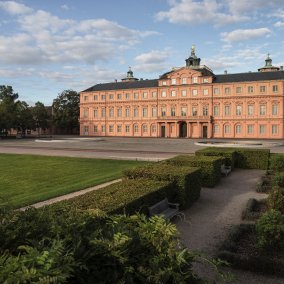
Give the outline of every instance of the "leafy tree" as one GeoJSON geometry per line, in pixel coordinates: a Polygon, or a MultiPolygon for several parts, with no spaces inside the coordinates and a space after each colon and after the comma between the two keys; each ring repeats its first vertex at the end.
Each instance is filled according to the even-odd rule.
{"type": "Polygon", "coordinates": [[[35,127],[36,127],[38,131],[38,135],[40,135],[40,129],[44,130],[48,128],[49,124],[51,118],[47,111],[47,110],[43,103],[39,102],[38,101],[32,109],[32,112],[33,118],[35,122],[35,127]]]}
{"type": "Polygon", "coordinates": [[[79,95],[76,91],[70,90],[66,90],[59,94],[58,96],[53,102],[53,121],[55,126],[62,130],[64,129],[68,133],[73,134],[74,130],[77,132],[79,128],[79,95]]]}
{"type": "Polygon", "coordinates": [[[31,109],[25,101],[18,101],[15,103],[16,115],[15,120],[16,118],[15,124],[16,128],[21,131],[23,137],[24,136],[27,129],[35,128],[34,127],[35,123],[33,118],[31,109]]]}

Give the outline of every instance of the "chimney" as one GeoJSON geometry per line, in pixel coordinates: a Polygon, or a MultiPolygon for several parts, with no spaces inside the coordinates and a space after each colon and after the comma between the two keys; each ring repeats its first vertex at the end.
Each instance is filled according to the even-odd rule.
{"type": "Polygon", "coordinates": [[[226,70],[224,70],[224,74],[227,74],[229,72],[226,70]]]}

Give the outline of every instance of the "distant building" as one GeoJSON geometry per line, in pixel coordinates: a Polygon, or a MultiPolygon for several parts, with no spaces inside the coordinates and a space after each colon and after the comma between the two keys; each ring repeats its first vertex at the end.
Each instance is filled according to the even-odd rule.
{"type": "Polygon", "coordinates": [[[258,69],[258,72],[253,72],[230,74],[215,75],[211,69],[204,65],[200,65],[200,60],[195,53],[194,45],[191,50],[191,55],[187,58],[185,67],[175,68],[154,80],[146,80],[134,78],[133,73],[130,68],[122,82],[114,82],[95,85],[80,93],[80,136],[107,136],[193,138],[240,138],[279,139],[284,138],[283,124],[284,120],[284,74],[283,67],[276,67],[272,65],[272,60],[268,54],[264,67],[258,69]]]}

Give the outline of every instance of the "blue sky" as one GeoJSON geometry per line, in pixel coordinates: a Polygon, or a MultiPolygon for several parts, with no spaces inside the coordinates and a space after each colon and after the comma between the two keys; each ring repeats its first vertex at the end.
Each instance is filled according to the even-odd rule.
{"type": "Polygon", "coordinates": [[[175,67],[185,66],[185,58],[189,57],[192,44],[196,44],[196,53],[201,59],[201,63],[211,68],[217,75],[227,70],[231,73],[254,71],[263,66],[266,54],[270,52],[274,66],[284,65],[284,0],[140,0],[91,0],[71,1],[19,0],[17,1],[0,1],[0,85],[11,85],[15,92],[19,93],[21,100],[25,100],[31,105],[39,100],[49,106],[62,90],[71,89],[80,91],[98,83],[119,80],[125,76],[130,65],[136,78],[153,79],[175,67]]]}

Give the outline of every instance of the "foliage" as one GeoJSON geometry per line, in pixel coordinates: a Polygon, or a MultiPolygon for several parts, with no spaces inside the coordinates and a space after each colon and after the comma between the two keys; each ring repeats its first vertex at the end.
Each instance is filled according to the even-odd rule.
{"type": "Polygon", "coordinates": [[[272,187],[271,182],[271,174],[270,176],[267,172],[266,174],[262,176],[260,181],[257,183],[256,187],[256,191],[260,193],[265,193],[270,191],[272,187]]]}
{"type": "MultiPolygon", "coordinates": [[[[186,166],[178,166],[162,163],[156,163],[150,166],[135,168],[137,169],[131,169],[124,171],[124,175],[129,179],[137,179],[146,178],[162,181],[169,181],[173,182],[172,192],[174,196],[172,201],[179,203],[181,209],[187,208],[189,206],[196,200],[200,197],[201,183],[201,178],[199,169],[186,166]]],[[[171,200],[170,195],[169,198],[171,200]]]]}
{"type": "Polygon", "coordinates": [[[39,131],[41,129],[46,130],[50,125],[51,116],[48,113],[46,108],[43,103],[39,102],[36,102],[34,107],[32,108],[32,112],[33,118],[35,122],[35,126],[38,130],[38,134],[40,134],[39,131]]]}
{"type": "Polygon", "coordinates": [[[270,161],[270,169],[278,172],[284,171],[284,155],[282,154],[273,154],[272,156],[271,154],[270,161]]]}
{"type": "Polygon", "coordinates": [[[79,126],[79,115],[80,111],[79,104],[80,98],[79,94],[75,91],[71,90],[65,90],[61,94],[60,93],[56,99],[54,99],[52,107],[53,107],[53,119],[54,125],[60,129],[67,129],[69,134],[71,134],[75,131],[76,132],[78,132],[79,126]]]}
{"type": "Polygon", "coordinates": [[[272,178],[272,185],[278,187],[284,187],[284,172],[280,173],[276,173],[272,178]]]}
{"type": "Polygon", "coordinates": [[[123,213],[130,214],[137,212],[142,212],[146,214],[148,213],[148,208],[166,197],[167,197],[171,200],[174,195],[174,190],[173,183],[166,181],[159,181],[143,179],[137,180],[125,180],[108,186],[101,190],[93,191],[83,195],[55,204],[55,207],[63,205],[70,208],[89,209],[99,209],[109,214],[123,213]]]}
{"type": "Polygon", "coordinates": [[[14,207],[20,207],[61,195],[107,182],[121,177],[123,170],[134,167],[138,165],[144,165],[144,162],[121,160],[93,159],[83,158],[59,157],[53,157],[30,155],[0,154],[0,178],[1,182],[0,191],[0,205],[9,204],[14,207]]]}
{"type": "Polygon", "coordinates": [[[257,221],[256,225],[257,243],[258,247],[262,249],[267,251],[280,248],[284,248],[284,215],[280,212],[276,210],[272,209],[263,214],[261,218],[257,221]]]}
{"type": "Polygon", "coordinates": [[[219,181],[221,177],[221,172],[220,170],[223,159],[219,157],[211,156],[191,156],[181,155],[167,160],[166,159],[165,163],[174,165],[178,166],[199,167],[201,170],[201,180],[202,186],[209,187],[214,187],[219,181]]]}
{"type": "Polygon", "coordinates": [[[1,229],[0,240],[0,275],[1,283],[95,283],[201,283],[192,272],[192,263],[195,259],[195,255],[183,247],[179,240],[176,227],[162,218],[156,216],[149,219],[142,215],[136,215],[129,217],[124,215],[109,217],[97,211],[92,210],[80,211],[69,209],[54,210],[54,208],[46,208],[41,210],[31,209],[25,212],[17,212],[9,213],[8,219],[4,213],[0,217],[1,229]]]}
{"type": "Polygon", "coordinates": [[[255,220],[259,218],[261,216],[262,212],[258,210],[256,210],[258,206],[264,205],[266,209],[267,203],[267,202],[265,199],[261,200],[257,200],[253,198],[250,198],[247,203],[245,208],[242,212],[242,219],[245,220],[255,220]]]}
{"type": "Polygon", "coordinates": [[[269,195],[267,199],[267,204],[269,209],[272,209],[280,211],[283,215],[284,213],[284,189],[282,188],[277,187],[273,188],[269,195]]]}

